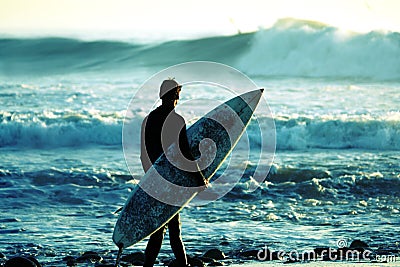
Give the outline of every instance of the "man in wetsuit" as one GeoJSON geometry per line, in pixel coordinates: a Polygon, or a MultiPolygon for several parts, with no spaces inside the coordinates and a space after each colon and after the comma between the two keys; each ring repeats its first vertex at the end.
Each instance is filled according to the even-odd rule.
{"type": "MultiPolygon", "coordinates": [[[[175,107],[177,104],[182,86],[178,84],[174,79],[164,80],[161,86],[159,95],[162,100],[162,105],[153,110],[144,120],[142,124],[141,135],[141,159],[143,168],[145,173],[159,157],[164,152],[163,148],[167,149],[171,144],[175,143],[179,144],[179,148],[183,156],[192,162],[194,159],[190,152],[189,146],[186,133],[186,125],[182,116],[178,115],[175,111],[175,107]]],[[[181,235],[180,218],[178,213],[163,227],[151,235],[145,251],[145,258],[144,267],[148,267],[153,266],[161,247],[166,230],[167,225],[168,227],[171,247],[176,258],[178,266],[187,266],[187,259],[185,250],[181,235]]],[[[197,172],[194,176],[199,186],[206,186],[207,182],[201,174],[201,172],[197,172]]]]}

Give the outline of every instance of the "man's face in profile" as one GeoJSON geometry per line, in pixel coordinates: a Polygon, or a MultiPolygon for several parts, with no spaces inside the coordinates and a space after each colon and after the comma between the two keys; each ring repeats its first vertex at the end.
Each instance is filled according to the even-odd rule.
{"type": "Polygon", "coordinates": [[[179,86],[176,92],[176,98],[174,100],[174,107],[177,105],[179,98],[181,90],[181,86],[180,88],[179,86]]]}

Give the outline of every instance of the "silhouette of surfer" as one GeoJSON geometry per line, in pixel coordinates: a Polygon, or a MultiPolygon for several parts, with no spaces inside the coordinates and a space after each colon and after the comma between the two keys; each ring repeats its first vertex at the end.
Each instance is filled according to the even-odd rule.
{"type": "MultiPolygon", "coordinates": [[[[160,87],[160,91],[159,95],[162,101],[162,105],[153,110],[144,120],[142,124],[141,135],[141,159],[143,168],[146,172],[152,165],[164,152],[163,148],[168,148],[172,143],[177,143],[183,156],[190,161],[195,160],[191,154],[186,133],[186,125],[183,117],[175,112],[175,107],[178,101],[182,86],[172,79],[168,79],[163,81],[160,87]]],[[[188,266],[184,244],[181,237],[181,226],[179,212],[164,226],[150,236],[145,252],[145,258],[144,267],[153,266],[161,247],[167,226],[169,231],[170,244],[177,261],[178,266],[188,266]]],[[[198,170],[193,177],[196,179],[199,186],[206,186],[207,182],[198,170]]]]}

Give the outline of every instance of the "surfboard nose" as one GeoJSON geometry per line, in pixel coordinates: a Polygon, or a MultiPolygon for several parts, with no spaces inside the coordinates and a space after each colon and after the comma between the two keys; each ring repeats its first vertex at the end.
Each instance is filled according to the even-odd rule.
{"type": "Polygon", "coordinates": [[[239,96],[238,97],[242,99],[244,105],[246,105],[253,111],[255,110],[262,95],[264,91],[264,88],[261,88],[256,90],[250,91],[239,96]]]}

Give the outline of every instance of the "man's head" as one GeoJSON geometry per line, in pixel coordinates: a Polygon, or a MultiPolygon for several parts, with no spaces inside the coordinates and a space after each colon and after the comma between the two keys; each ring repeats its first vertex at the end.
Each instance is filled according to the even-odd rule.
{"type": "Polygon", "coordinates": [[[163,81],[160,87],[159,97],[162,99],[163,103],[173,103],[175,107],[176,104],[179,99],[179,96],[182,86],[177,83],[174,79],[169,79],[163,81]]]}

